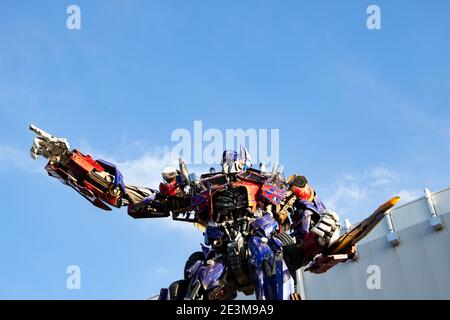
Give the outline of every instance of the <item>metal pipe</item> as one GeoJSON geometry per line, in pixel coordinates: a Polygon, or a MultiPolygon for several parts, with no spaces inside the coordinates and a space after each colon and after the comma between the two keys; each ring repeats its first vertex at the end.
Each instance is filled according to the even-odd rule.
{"type": "Polygon", "coordinates": [[[385,216],[386,218],[386,220],[388,227],[389,232],[395,232],[393,225],[392,218],[390,214],[390,212],[387,212],[385,216]]]}
{"type": "Polygon", "coordinates": [[[427,204],[432,216],[432,217],[437,216],[437,214],[433,203],[431,198],[431,194],[429,190],[426,187],[424,190],[426,201],[427,199],[427,204]]]}
{"type": "Polygon", "coordinates": [[[392,246],[396,246],[399,245],[400,241],[398,236],[395,230],[394,229],[392,218],[389,211],[388,211],[385,216],[386,222],[387,222],[388,230],[387,238],[388,242],[390,242],[392,246]]]}
{"type": "Polygon", "coordinates": [[[424,189],[425,197],[429,210],[431,214],[431,218],[429,220],[431,226],[437,231],[441,230],[445,227],[444,226],[440,218],[437,214],[434,204],[432,200],[430,191],[426,188],[424,189]]]}

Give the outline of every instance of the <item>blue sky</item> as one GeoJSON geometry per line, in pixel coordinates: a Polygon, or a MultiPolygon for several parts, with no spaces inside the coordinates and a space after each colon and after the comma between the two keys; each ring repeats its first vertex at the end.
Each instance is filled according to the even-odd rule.
{"type": "Polygon", "coordinates": [[[450,133],[450,3],[446,1],[316,1],[98,1],[18,1],[1,4],[0,16],[0,174],[3,181],[1,218],[0,298],[113,299],[143,299],[180,277],[186,256],[200,248],[201,234],[193,228],[167,220],[136,221],[128,217],[125,208],[104,214],[69,189],[45,176],[43,159],[34,162],[27,154],[33,138],[26,125],[33,123],[57,135],[67,137],[73,146],[120,163],[127,179],[153,186],[158,181],[161,168],[169,161],[160,151],[172,147],[171,134],[177,127],[192,130],[194,120],[202,120],[204,128],[256,128],[280,130],[280,158],[287,172],[305,174],[327,204],[352,221],[360,219],[391,195],[402,194],[407,201],[421,195],[423,187],[435,190],[449,187],[450,133]],[[67,290],[66,285],[66,267],[79,264],[82,274],[82,290],[67,290]],[[71,3],[81,7],[82,30],[68,30],[66,9],[71,3]],[[372,3],[381,7],[382,30],[368,30],[366,9],[372,3]]]}

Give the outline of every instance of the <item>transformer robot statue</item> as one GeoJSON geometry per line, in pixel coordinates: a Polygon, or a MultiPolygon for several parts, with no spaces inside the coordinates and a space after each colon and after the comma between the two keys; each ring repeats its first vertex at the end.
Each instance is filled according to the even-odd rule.
{"type": "Polygon", "coordinates": [[[71,150],[67,140],[55,137],[31,124],[30,128],[36,135],[30,151],[34,160],[41,156],[49,160],[45,168],[49,175],[74,189],[94,205],[104,210],[111,210],[110,206],[118,208],[127,206],[129,215],[135,219],[171,217],[175,220],[196,224],[203,232],[205,241],[200,251],[194,252],[187,260],[184,270],[184,279],[172,283],[168,289],[161,289],[160,299],[183,300],[225,300],[234,299],[239,291],[247,295],[255,294],[258,300],[300,300],[296,286],[296,270],[302,267],[313,273],[323,273],[339,263],[355,257],[357,242],[368,234],[382,219],[386,213],[400,199],[396,197],[381,205],[372,215],[340,236],[340,222],[337,213],[326,209],[306,177],[295,174],[286,180],[279,165],[269,172],[252,168],[249,155],[246,149],[241,147],[240,153],[233,151],[224,151],[221,172],[217,172],[213,169],[199,177],[189,173],[184,162],[180,158],[179,168],[165,167],[162,173],[163,181],[158,190],[125,184],[122,174],[114,164],[86,155],[75,149],[71,150]]]}

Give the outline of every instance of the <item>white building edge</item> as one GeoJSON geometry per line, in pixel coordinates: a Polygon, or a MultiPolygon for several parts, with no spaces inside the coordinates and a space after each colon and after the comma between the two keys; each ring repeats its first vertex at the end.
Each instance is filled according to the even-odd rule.
{"type": "Polygon", "coordinates": [[[358,243],[358,259],[354,261],[348,261],[337,266],[323,274],[314,274],[300,270],[298,273],[300,293],[303,299],[450,299],[450,232],[448,228],[450,224],[450,188],[431,193],[426,188],[424,197],[409,202],[394,208],[378,226],[365,238],[358,243]]]}

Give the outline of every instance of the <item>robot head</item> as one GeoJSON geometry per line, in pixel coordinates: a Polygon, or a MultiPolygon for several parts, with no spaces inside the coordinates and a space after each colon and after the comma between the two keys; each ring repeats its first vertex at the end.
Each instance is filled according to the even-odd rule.
{"type": "Polygon", "coordinates": [[[235,151],[229,150],[225,150],[223,153],[221,165],[222,165],[222,171],[225,173],[234,173],[244,171],[251,167],[251,159],[247,150],[245,147],[241,146],[241,150],[239,154],[235,151]]]}
{"type": "Polygon", "coordinates": [[[222,171],[225,173],[229,173],[238,172],[242,171],[242,167],[238,160],[238,155],[236,151],[229,150],[225,150],[223,153],[221,165],[222,165],[222,171]]]}

